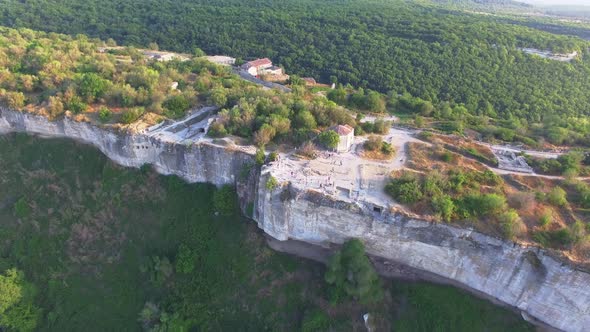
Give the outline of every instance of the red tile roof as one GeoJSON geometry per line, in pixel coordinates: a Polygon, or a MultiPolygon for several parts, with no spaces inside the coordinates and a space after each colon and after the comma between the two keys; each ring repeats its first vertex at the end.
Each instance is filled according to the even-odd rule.
{"type": "Polygon", "coordinates": [[[339,136],[344,136],[348,135],[354,131],[354,130],[351,126],[347,125],[336,125],[338,126],[331,127],[330,130],[332,130],[336,132],[339,136]]]}
{"type": "Polygon", "coordinates": [[[272,65],[272,61],[271,60],[267,58],[262,58],[264,59],[259,59],[248,62],[247,65],[251,67],[258,67],[266,65],[272,65]]]}

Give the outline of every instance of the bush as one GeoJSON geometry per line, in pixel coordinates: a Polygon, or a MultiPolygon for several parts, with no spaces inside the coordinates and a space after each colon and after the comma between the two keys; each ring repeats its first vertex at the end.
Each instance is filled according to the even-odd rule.
{"type": "Polygon", "coordinates": [[[23,196],[14,205],[14,213],[17,218],[24,218],[28,217],[31,213],[31,209],[26,200],[23,196]]]}
{"type": "Polygon", "coordinates": [[[422,187],[418,179],[414,176],[408,174],[401,177],[393,180],[385,186],[385,191],[396,200],[403,204],[412,204],[417,202],[421,200],[424,196],[423,192],[422,187]]]}
{"type": "Polygon", "coordinates": [[[173,118],[177,118],[182,117],[189,108],[190,104],[187,98],[182,95],[176,95],[166,99],[162,105],[167,111],[167,116],[173,118]]]}
{"type": "Polygon", "coordinates": [[[256,152],[255,157],[256,164],[260,165],[260,166],[264,164],[266,159],[266,157],[265,152],[263,148],[259,148],[256,152]]]}
{"type": "Polygon", "coordinates": [[[298,154],[307,158],[311,159],[315,159],[317,156],[317,151],[315,146],[312,142],[308,141],[309,142],[304,143],[302,147],[299,149],[298,154]]]}
{"type": "Polygon", "coordinates": [[[444,151],[440,156],[441,161],[448,163],[452,162],[455,159],[453,153],[452,153],[448,151],[444,151]]]}
{"type": "Polygon", "coordinates": [[[140,108],[133,108],[135,109],[130,109],[125,111],[122,115],[120,121],[125,124],[130,124],[138,120],[144,112],[144,109],[140,108]]]}
{"type": "Polygon", "coordinates": [[[551,224],[552,220],[552,214],[550,210],[548,208],[541,216],[539,220],[539,223],[541,227],[545,228],[551,224]]]}
{"type": "Polygon", "coordinates": [[[78,114],[84,112],[88,107],[88,105],[83,102],[82,101],[78,96],[73,96],[66,104],[66,108],[72,112],[76,114],[78,114]]]}
{"type": "Polygon", "coordinates": [[[275,189],[278,185],[278,182],[276,178],[272,176],[270,176],[267,181],[266,184],[266,186],[267,190],[271,191],[275,189]]]}
{"type": "Polygon", "coordinates": [[[461,202],[461,208],[464,210],[463,213],[465,217],[476,216],[489,216],[496,215],[506,210],[507,204],[505,197],[497,194],[471,194],[464,197],[461,202]]]}
{"type": "Polygon", "coordinates": [[[456,207],[452,199],[449,195],[443,194],[435,196],[432,200],[432,206],[435,212],[440,215],[440,216],[444,221],[449,222],[451,221],[456,209],[456,207]]]}
{"type": "Polygon", "coordinates": [[[540,231],[533,234],[533,239],[544,247],[566,247],[572,244],[574,240],[568,228],[562,228],[558,230],[548,231],[540,231]]]}
{"type": "Polygon", "coordinates": [[[382,148],[383,141],[381,136],[373,135],[371,135],[364,144],[364,146],[365,150],[372,151],[376,151],[382,148]]]}
{"type": "Polygon", "coordinates": [[[106,107],[104,107],[104,106],[100,108],[99,113],[99,120],[104,123],[108,122],[110,119],[112,115],[111,111],[106,107]]]}
{"type": "Polygon", "coordinates": [[[546,195],[548,202],[555,206],[562,207],[568,204],[566,191],[559,187],[555,187],[546,195]]]}
{"type": "Polygon", "coordinates": [[[216,121],[211,124],[208,131],[207,135],[211,137],[218,138],[225,137],[228,133],[225,127],[222,123],[216,121]]]}
{"type": "Polygon", "coordinates": [[[328,316],[324,312],[319,309],[314,309],[316,310],[306,311],[304,315],[301,328],[301,332],[310,332],[325,331],[329,330],[330,324],[330,320],[328,316]]]}
{"type": "Polygon", "coordinates": [[[498,220],[501,226],[504,236],[508,239],[512,240],[523,233],[526,229],[526,228],[517,212],[515,210],[511,210],[501,214],[498,218],[498,220]]]}
{"type": "Polygon", "coordinates": [[[223,215],[227,216],[232,215],[237,211],[238,207],[238,203],[235,190],[231,185],[226,185],[216,190],[213,197],[213,204],[216,211],[223,215]]]}
{"type": "Polygon", "coordinates": [[[269,154],[268,159],[270,162],[274,162],[278,160],[279,156],[276,152],[273,152],[269,154]]]}
{"type": "Polygon", "coordinates": [[[390,155],[394,153],[394,149],[391,144],[387,143],[388,142],[383,142],[381,148],[381,152],[385,155],[390,155]]]}

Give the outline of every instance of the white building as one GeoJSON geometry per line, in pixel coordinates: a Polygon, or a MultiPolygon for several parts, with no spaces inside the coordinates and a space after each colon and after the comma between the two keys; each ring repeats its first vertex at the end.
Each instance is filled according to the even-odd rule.
{"type": "Polygon", "coordinates": [[[219,65],[227,66],[231,66],[235,65],[236,59],[228,56],[224,56],[216,55],[214,56],[206,56],[205,58],[209,61],[219,65]]]}
{"type": "Polygon", "coordinates": [[[334,131],[339,135],[339,143],[335,150],[338,152],[345,152],[349,151],[354,142],[354,128],[348,125],[338,125],[328,129],[334,131]]]}
{"type": "Polygon", "coordinates": [[[242,67],[244,69],[251,75],[257,77],[261,75],[268,73],[266,71],[274,67],[271,60],[267,58],[262,58],[264,59],[259,59],[245,63],[242,67]]]}

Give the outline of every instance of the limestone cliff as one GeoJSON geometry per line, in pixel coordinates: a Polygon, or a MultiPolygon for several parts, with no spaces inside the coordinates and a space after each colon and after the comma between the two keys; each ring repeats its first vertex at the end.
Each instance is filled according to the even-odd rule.
{"type": "MultiPolygon", "coordinates": [[[[540,248],[529,248],[514,244],[467,229],[412,219],[397,213],[377,212],[364,208],[362,204],[352,204],[331,199],[318,193],[294,189],[287,185],[269,192],[264,185],[259,185],[254,218],[265,232],[279,240],[291,239],[324,246],[341,243],[351,238],[361,238],[365,244],[369,254],[420,270],[430,272],[519,309],[529,316],[552,327],[567,331],[588,331],[590,327],[590,274],[576,269],[557,260],[540,248]]],[[[262,174],[260,182],[264,184],[269,174],[262,174]]]]}
{"type": "MultiPolygon", "coordinates": [[[[548,325],[566,331],[588,331],[590,324],[590,275],[556,259],[543,250],[521,246],[465,229],[413,219],[400,214],[373,210],[364,206],[362,202],[347,203],[310,191],[297,190],[286,184],[271,191],[264,186],[269,175],[268,170],[250,169],[250,178],[241,182],[238,190],[243,208],[252,207],[249,212],[262,230],[278,240],[293,239],[327,247],[354,237],[362,239],[370,254],[423,271],[429,272],[512,306],[548,325]]],[[[190,145],[167,143],[142,134],[130,134],[98,127],[66,118],[52,122],[43,117],[0,109],[0,133],[23,132],[51,137],[66,137],[89,143],[97,147],[110,158],[121,165],[136,167],[151,163],[159,173],[175,174],[191,182],[209,182],[217,185],[237,183],[254,159],[250,154],[206,141],[190,145]]]]}
{"type": "Polygon", "coordinates": [[[49,121],[44,117],[0,108],[0,134],[11,132],[24,132],[49,137],[65,137],[93,145],[99,149],[112,160],[121,165],[131,167],[140,167],[145,164],[151,164],[159,173],[169,175],[174,174],[190,182],[208,182],[217,185],[234,183],[236,179],[245,166],[253,163],[253,156],[239,150],[216,145],[209,141],[187,144],[174,144],[141,134],[131,134],[111,129],[99,127],[86,122],[78,122],[67,117],[54,121],[49,121]]]}

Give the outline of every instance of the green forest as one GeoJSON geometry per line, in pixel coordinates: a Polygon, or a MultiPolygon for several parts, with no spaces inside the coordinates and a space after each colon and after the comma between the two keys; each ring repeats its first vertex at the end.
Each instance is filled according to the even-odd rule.
{"type": "Polygon", "coordinates": [[[517,315],[450,287],[380,279],[373,271],[360,242],[352,242],[332,258],[329,267],[272,251],[253,223],[238,214],[234,190],[205,184],[187,184],[178,178],[158,175],[149,168],[128,169],[117,166],[95,149],[66,140],[43,140],[23,135],[0,136],[0,326],[3,331],[336,331],[364,330],[362,315],[370,310],[380,330],[411,331],[532,331],[531,327],[517,315]],[[358,280],[367,280],[367,288],[356,288],[347,271],[352,271],[358,280]]]}
{"type": "Polygon", "coordinates": [[[563,117],[587,115],[590,110],[590,99],[583,97],[590,87],[590,61],[586,51],[589,43],[579,38],[552,34],[524,26],[526,22],[507,23],[505,19],[450,10],[422,1],[417,2],[374,0],[351,1],[289,0],[285,1],[265,0],[252,1],[222,0],[213,2],[202,0],[159,1],[67,0],[58,3],[41,0],[28,1],[6,0],[0,13],[0,24],[73,34],[82,33],[106,39],[111,38],[125,45],[146,45],[153,41],[163,49],[192,52],[197,47],[210,54],[226,54],[242,58],[269,57],[292,73],[315,77],[324,82],[336,81],[386,93],[402,94],[406,92],[434,103],[445,101],[463,103],[471,113],[480,113],[493,107],[494,113],[508,120],[512,116],[538,122],[547,116],[557,114],[563,117]],[[517,47],[532,47],[560,52],[579,50],[583,55],[571,63],[556,62],[524,54],[517,47]]]}

